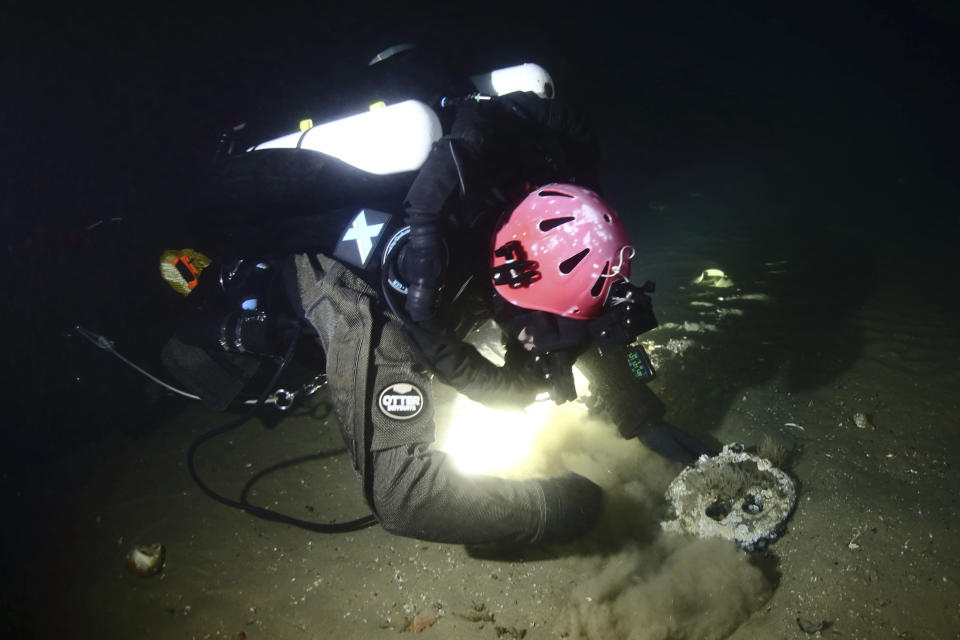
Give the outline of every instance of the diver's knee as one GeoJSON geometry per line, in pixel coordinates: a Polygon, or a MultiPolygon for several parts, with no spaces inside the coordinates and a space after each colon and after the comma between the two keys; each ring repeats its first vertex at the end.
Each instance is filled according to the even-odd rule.
{"type": "Polygon", "coordinates": [[[409,462],[409,453],[400,448],[372,452],[370,473],[372,473],[371,494],[373,510],[382,528],[391,534],[403,536],[415,536],[411,515],[409,488],[405,489],[405,484],[402,480],[406,467],[409,462]]]}
{"type": "Polygon", "coordinates": [[[604,494],[600,486],[578,474],[570,472],[560,476],[539,481],[543,490],[546,509],[543,533],[538,542],[547,543],[565,542],[581,536],[589,531],[596,523],[602,514],[604,506],[604,494]]]}

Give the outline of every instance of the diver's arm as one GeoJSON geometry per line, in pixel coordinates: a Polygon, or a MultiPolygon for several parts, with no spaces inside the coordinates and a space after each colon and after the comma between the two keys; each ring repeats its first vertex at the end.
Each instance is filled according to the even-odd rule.
{"type": "Polygon", "coordinates": [[[411,228],[404,264],[404,269],[408,287],[405,310],[412,321],[427,328],[435,328],[441,278],[444,266],[442,228],[446,212],[456,199],[461,185],[455,158],[457,141],[451,137],[444,137],[437,141],[410,189],[404,203],[407,223],[411,228]]]}
{"type": "Polygon", "coordinates": [[[434,333],[407,326],[407,333],[418,353],[420,360],[443,382],[475,401],[490,407],[510,409],[521,409],[533,402],[538,394],[548,389],[546,382],[537,370],[515,366],[498,366],[480,354],[474,346],[463,342],[449,332],[434,333]]]}
{"type": "Polygon", "coordinates": [[[437,329],[436,308],[442,283],[443,261],[443,229],[445,222],[465,192],[482,155],[493,126],[488,105],[468,103],[459,107],[450,133],[437,141],[406,195],[404,205],[406,222],[411,228],[405,264],[409,292],[406,299],[405,310],[413,321],[429,329],[437,329]]]}

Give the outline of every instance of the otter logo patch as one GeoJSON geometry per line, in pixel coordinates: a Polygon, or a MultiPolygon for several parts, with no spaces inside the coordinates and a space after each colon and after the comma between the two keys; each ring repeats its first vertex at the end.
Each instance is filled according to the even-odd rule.
{"type": "Polygon", "coordinates": [[[380,394],[378,400],[378,405],[382,413],[388,417],[400,420],[411,419],[420,413],[423,407],[424,399],[422,392],[415,385],[408,383],[396,383],[385,388],[380,394]]]}

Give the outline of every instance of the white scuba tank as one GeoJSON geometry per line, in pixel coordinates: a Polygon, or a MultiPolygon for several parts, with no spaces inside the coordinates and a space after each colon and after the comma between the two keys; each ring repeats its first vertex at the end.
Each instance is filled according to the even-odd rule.
{"type": "MultiPolygon", "coordinates": [[[[424,103],[416,100],[409,100],[392,105],[371,107],[370,111],[313,126],[310,122],[299,131],[264,142],[248,149],[248,151],[284,148],[296,148],[314,150],[334,157],[361,170],[378,175],[385,175],[418,170],[426,160],[434,143],[443,135],[442,126],[436,112],[424,103]]],[[[482,94],[498,96],[517,91],[531,91],[543,98],[553,99],[555,90],[550,74],[538,64],[524,63],[472,76],[471,80],[482,94]]]]}
{"type": "Polygon", "coordinates": [[[527,91],[534,92],[542,98],[551,99],[555,98],[555,86],[549,73],[542,67],[534,63],[523,63],[513,66],[494,70],[488,73],[473,75],[470,79],[481,93],[499,96],[518,91],[527,91]]]}
{"type": "Polygon", "coordinates": [[[442,126],[436,113],[424,103],[414,100],[408,100],[397,104],[375,108],[363,113],[310,127],[257,145],[248,150],[284,148],[297,148],[313,150],[335,157],[359,169],[374,174],[383,175],[416,170],[425,162],[433,143],[442,136],[442,126]]]}

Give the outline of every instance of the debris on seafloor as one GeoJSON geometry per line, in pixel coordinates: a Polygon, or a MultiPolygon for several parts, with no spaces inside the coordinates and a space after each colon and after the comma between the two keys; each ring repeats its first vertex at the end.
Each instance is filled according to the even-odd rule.
{"type": "Polygon", "coordinates": [[[657,345],[661,348],[672,353],[673,354],[682,356],[684,351],[688,349],[691,346],[695,344],[693,341],[685,338],[679,339],[671,337],[665,345],[657,345]]]}
{"type": "MultiPolygon", "coordinates": [[[[485,604],[473,602],[472,609],[469,613],[455,613],[455,615],[470,622],[479,623],[479,628],[483,629],[486,623],[495,623],[495,618],[493,613],[487,608],[485,604]]],[[[494,630],[498,639],[505,638],[508,640],[522,640],[526,635],[527,629],[519,629],[513,626],[508,627],[504,626],[495,625],[494,630]]]]}
{"type": "Polygon", "coordinates": [[[869,415],[861,412],[853,413],[852,419],[856,426],[861,429],[874,430],[875,427],[869,415]]]}
{"type": "Polygon", "coordinates": [[[813,635],[824,631],[831,626],[831,623],[825,620],[821,620],[817,622],[813,621],[805,620],[799,617],[796,618],[797,624],[801,631],[809,635],[813,635]]]}
{"type": "Polygon", "coordinates": [[[860,536],[862,534],[862,530],[857,530],[854,534],[847,546],[849,550],[855,551],[860,549],[860,545],[856,541],[860,536]]]}
{"type": "Polygon", "coordinates": [[[722,269],[708,268],[703,271],[697,278],[693,280],[692,284],[701,284],[707,286],[711,286],[719,288],[728,288],[733,286],[733,282],[722,269]]]}
{"type": "Polygon", "coordinates": [[[412,619],[407,628],[410,631],[418,633],[434,625],[443,614],[442,606],[437,602],[425,610],[420,612],[412,619]]]}
{"type": "Polygon", "coordinates": [[[126,564],[129,570],[135,575],[142,577],[150,577],[160,572],[164,566],[165,560],[165,549],[162,544],[157,543],[149,545],[138,545],[129,550],[126,556],[126,564]]]}
{"type": "Polygon", "coordinates": [[[470,622],[481,623],[481,628],[483,628],[483,624],[488,622],[492,623],[495,621],[493,613],[487,609],[486,605],[482,603],[476,603],[474,602],[470,613],[465,614],[461,613],[454,613],[459,617],[470,622]]]}

